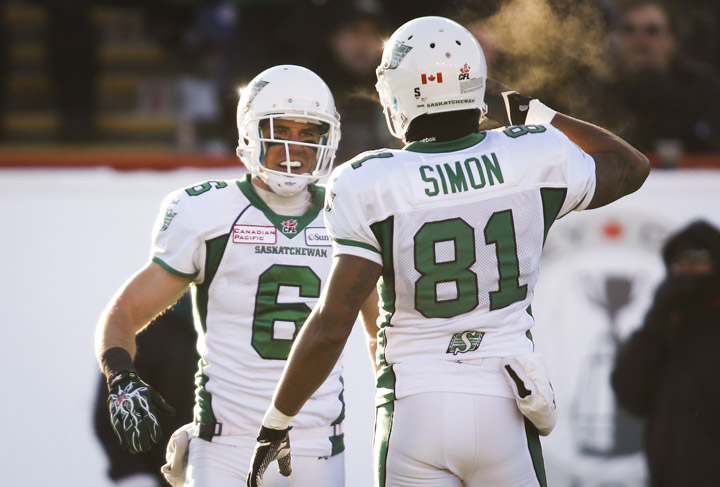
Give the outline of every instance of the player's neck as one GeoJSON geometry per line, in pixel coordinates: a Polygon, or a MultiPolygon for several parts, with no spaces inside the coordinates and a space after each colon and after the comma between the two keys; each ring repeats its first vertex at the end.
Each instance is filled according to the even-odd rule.
{"type": "Polygon", "coordinates": [[[287,196],[282,196],[278,194],[260,187],[253,182],[253,187],[256,193],[268,206],[272,211],[280,215],[289,216],[301,216],[311,207],[311,193],[305,189],[294,194],[287,196]]]}
{"type": "Polygon", "coordinates": [[[405,136],[405,142],[408,143],[416,141],[443,142],[454,140],[478,131],[480,111],[474,110],[465,110],[422,115],[412,121],[405,136]]]}

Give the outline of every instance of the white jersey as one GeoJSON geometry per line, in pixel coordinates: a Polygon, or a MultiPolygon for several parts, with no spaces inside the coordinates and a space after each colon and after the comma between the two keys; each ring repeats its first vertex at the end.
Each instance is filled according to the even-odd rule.
{"type": "Polygon", "coordinates": [[[377,359],[382,368],[378,378],[378,404],[419,392],[467,392],[513,397],[493,358],[530,352],[534,348],[529,331],[534,322],[530,310],[543,245],[552,222],[572,211],[586,208],[595,191],[595,161],[553,126],[512,126],[472,135],[450,142],[412,143],[403,149],[366,152],[336,169],[331,176],[326,198],[325,222],[333,241],[333,254],[353,254],[384,266],[379,286],[382,307],[377,359]]]}
{"type": "MultiPolygon", "coordinates": [[[[293,341],[317,300],[331,264],[331,248],[321,213],[325,189],[311,185],[312,200],[310,209],[300,217],[287,217],[275,214],[253,190],[249,173],[245,179],[237,181],[209,181],[170,194],[155,227],[152,259],[174,274],[192,278],[199,352],[201,357],[197,381],[195,423],[220,424],[222,433],[211,441],[223,442],[225,436],[256,435],[284,366],[293,341]]],[[[341,422],[344,416],[342,369],[339,360],[329,377],[293,420],[294,434],[302,430],[317,431],[338,430],[329,426],[341,422]]],[[[342,441],[341,434],[331,439],[333,453],[337,453],[342,441]]]]}

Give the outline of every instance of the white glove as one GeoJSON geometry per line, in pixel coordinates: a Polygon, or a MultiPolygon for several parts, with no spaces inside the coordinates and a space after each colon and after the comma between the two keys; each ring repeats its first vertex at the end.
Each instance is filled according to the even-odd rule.
{"type": "Polygon", "coordinates": [[[166,453],[166,463],[161,468],[161,472],[168,482],[174,487],[182,487],[185,482],[185,475],[187,466],[189,442],[191,437],[195,436],[195,426],[192,422],[181,427],[173,433],[168,442],[166,453]]]}
{"type": "Polygon", "coordinates": [[[557,421],[557,412],[554,392],[541,354],[537,352],[527,354],[507,357],[502,360],[501,367],[504,374],[516,397],[516,401],[521,413],[535,425],[540,435],[547,436],[553,429],[557,421]]]}

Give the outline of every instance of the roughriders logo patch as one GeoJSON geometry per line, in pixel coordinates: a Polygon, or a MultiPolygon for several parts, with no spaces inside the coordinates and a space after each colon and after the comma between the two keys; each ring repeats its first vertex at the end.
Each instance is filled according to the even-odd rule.
{"type": "Polygon", "coordinates": [[[326,202],[325,211],[328,212],[332,211],[333,207],[333,202],[336,195],[334,192],[330,192],[325,201],[326,202]]]}
{"type": "Polygon", "coordinates": [[[178,214],[175,212],[170,208],[168,208],[165,214],[162,227],[161,227],[160,231],[166,231],[174,217],[178,214]]]}
{"type": "Polygon", "coordinates": [[[256,83],[250,87],[247,88],[250,90],[250,94],[248,98],[248,105],[250,105],[259,92],[266,86],[270,83],[269,82],[262,80],[261,80],[256,83]]]}
{"type": "Polygon", "coordinates": [[[298,222],[294,219],[289,219],[291,220],[283,221],[282,224],[282,229],[283,233],[289,234],[293,234],[297,233],[297,228],[298,222]]]}
{"type": "Polygon", "coordinates": [[[409,52],[413,47],[406,45],[401,41],[397,41],[393,47],[391,55],[391,59],[386,63],[385,69],[396,69],[399,65],[402,60],[409,52]]]}
{"type": "Polygon", "coordinates": [[[459,353],[466,353],[474,351],[478,349],[485,333],[477,331],[466,331],[460,333],[454,334],[451,338],[449,345],[446,352],[455,355],[459,353]]]}

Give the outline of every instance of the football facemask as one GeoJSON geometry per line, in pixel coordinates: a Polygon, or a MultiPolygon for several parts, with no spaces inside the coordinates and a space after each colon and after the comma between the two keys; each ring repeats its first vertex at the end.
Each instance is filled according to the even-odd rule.
{"type": "Polygon", "coordinates": [[[336,111],[333,98],[327,85],[314,72],[298,66],[283,65],[268,69],[259,75],[243,90],[238,107],[239,144],[237,154],[251,173],[266,183],[275,192],[281,195],[290,195],[302,190],[309,184],[325,176],[330,172],[340,138],[339,116],[336,111]],[[276,133],[279,120],[319,125],[318,137],[299,137],[304,140],[291,140],[284,135],[276,133]],[[268,150],[278,145],[282,146],[286,160],[280,163],[279,168],[270,169],[266,163],[268,150]],[[306,172],[297,173],[297,168],[303,166],[303,161],[293,160],[301,146],[306,157],[315,157],[306,172]]]}

